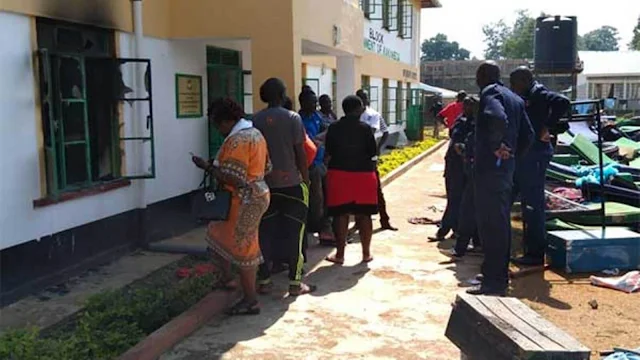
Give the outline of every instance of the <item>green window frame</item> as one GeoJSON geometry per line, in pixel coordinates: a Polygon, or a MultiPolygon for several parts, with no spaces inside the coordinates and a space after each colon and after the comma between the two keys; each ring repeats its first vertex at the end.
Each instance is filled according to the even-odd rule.
{"type": "Polygon", "coordinates": [[[363,11],[365,18],[372,20],[383,20],[384,8],[384,0],[360,0],[360,7],[363,11]]]}
{"type": "MultiPolygon", "coordinates": [[[[36,53],[36,60],[39,76],[39,86],[44,143],[47,194],[48,198],[56,199],[60,194],[92,187],[120,179],[128,179],[155,178],[155,163],[151,83],[151,65],[149,59],[123,59],[107,56],[109,52],[102,52],[93,48],[86,51],[79,49],[74,52],[56,50],[69,44],[58,45],[58,35],[60,31],[85,36],[95,36],[101,31],[93,29],[86,33],[84,27],[38,20],[37,27],[40,47],[36,53]],[[146,122],[147,134],[131,134],[131,136],[121,136],[120,132],[125,123],[119,120],[119,104],[124,103],[148,102],[149,106],[146,122]],[[123,160],[127,155],[125,143],[139,142],[150,145],[150,165],[148,170],[137,174],[128,174],[123,165],[123,160]],[[125,86],[122,76],[121,66],[128,63],[146,65],[145,80],[148,96],[141,98],[125,98],[126,94],[133,91],[125,86]],[[97,99],[88,93],[88,65],[95,72],[98,65],[102,75],[111,79],[112,83],[104,84],[105,92],[97,99]],[[99,127],[91,119],[97,120],[90,115],[90,103],[100,101],[101,107],[92,111],[102,112],[109,123],[107,133],[99,133],[98,137],[91,138],[90,127],[99,127]],[[100,165],[101,156],[106,156],[109,160],[109,176],[100,177],[100,165]],[[92,145],[100,146],[103,138],[108,138],[108,153],[93,153],[92,145]]],[[[103,43],[104,50],[109,47],[103,43]]],[[[137,121],[132,114],[132,121],[137,121]]]]}
{"type": "Polygon", "coordinates": [[[362,89],[368,92],[369,96],[370,106],[371,108],[377,110],[375,111],[380,111],[379,104],[379,87],[375,86],[365,85],[367,86],[362,86],[362,89]]]}
{"type": "Polygon", "coordinates": [[[399,0],[398,13],[398,36],[404,39],[411,39],[413,36],[413,20],[414,12],[413,5],[411,0],[399,0]]]}
{"type": "Polygon", "coordinates": [[[399,0],[383,0],[383,28],[389,31],[398,31],[399,19],[398,21],[399,13],[399,0]]]}

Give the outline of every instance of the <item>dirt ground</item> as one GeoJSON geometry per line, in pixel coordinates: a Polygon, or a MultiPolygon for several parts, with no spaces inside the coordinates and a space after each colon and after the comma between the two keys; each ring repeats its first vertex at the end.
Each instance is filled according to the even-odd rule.
{"type": "MultiPolygon", "coordinates": [[[[331,250],[322,248],[311,248],[308,281],[320,286],[318,293],[296,300],[284,299],[285,277],[278,278],[280,293],[263,300],[263,314],[257,317],[245,318],[219,318],[204,327],[163,356],[161,360],[196,359],[286,359],[291,358],[320,359],[350,359],[354,358],[389,359],[457,359],[460,352],[443,336],[454,297],[480,269],[481,257],[468,257],[463,262],[451,264],[440,251],[452,247],[451,241],[436,245],[426,243],[426,238],[436,227],[407,224],[407,218],[415,216],[440,216],[432,211],[443,208],[446,203],[442,176],[444,148],[386,187],[385,192],[394,224],[401,229],[396,233],[383,232],[374,235],[374,255],[377,259],[368,266],[357,265],[359,250],[357,243],[348,247],[346,267],[338,268],[321,261],[331,250]]],[[[640,347],[640,294],[630,295],[589,285],[588,278],[568,278],[549,271],[513,280],[511,293],[594,351],[602,351],[617,347],[640,347]],[[600,306],[594,311],[588,303],[595,299],[600,306]]]]}
{"type": "Polygon", "coordinates": [[[593,351],[598,352],[610,350],[614,347],[627,348],[636,348],[640,346],[640,294],[627,294],[613,290],[590,285],[588,276],[578,276],[570,277],[550,271],[521,278],[512,282],[513,289],[511,295],[520,298],[528,305],[544,317],[576,338],[593,351]],[[598,303],[597,309],[593,309],[589,304],[593,299],[598,303]]]}

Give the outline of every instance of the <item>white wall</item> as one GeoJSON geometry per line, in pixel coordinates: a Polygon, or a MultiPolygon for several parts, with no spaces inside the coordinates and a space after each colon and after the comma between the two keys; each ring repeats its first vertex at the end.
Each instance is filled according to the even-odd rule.
{"type": "Polygon", "coordinates": [[[415,65],[415,51],[413,50],[415,39],[403,39],[398,36],[398,31],[389,31],[383,28],[382,20],[369,20],[365,19],[364,24],[364,46],[365,50],[370,51],[389,58],[408,64],[415,65]],[[397,53],[399,59],[393,59],[390,53],[397,53]],[[371,44],[374,49],[368,49],[366,44],[371,44]]]}
{"type": "MultiPolygon", "coordinates": [[[[150,204],[190,192],[198,186],[202,179],[202,172],[196,169],[190,161],[190,151],[205,158],[208,154],[208,128],[206,119],[207,95],[206,49],[207,45],[242,51],[243,55],[243,66],[245,70],[251,70],[250,42],[241,40],[230,41],[220,40],[168,40],[147,38],[144,46],[145,56],[151,58],[154,108],[156,179],[146,180],[146,201],[150,204]],[[203,117],[195,119],[191,118],[183,119],[176,118],[175,90],[175,73],[203,76],[203,117]]],[[[122,49],[121,57],[130,56],[132,35],[122,32],[120,36],[122,49]]],[[[249,113],[253,109],[244,109],[249,113]]]]}
{"type": "MultiPolygon", "coordinates": [[[[144,181],[144,197],[147,204],[153,203],[190,192],[201,182],[201,173],[190,163],[189,151],[206,157],[208,150],[207,124],[204,116],[198,119],[177,119],[175,115],[175,73],[203,75],[204,107],[206,115],[206,44],[243,51],[243,62],[245,69],[250,70],[250,42],[246,40],[165,40],[146,38],[144,45],[146,55],[152,62],[153,107],[154,115],[156,178],[149,180],[134,180],[132,186],[93,196],[78,199],[40,208],[33,208],[33,200],[41,198],[38,139],[36,105],[30,18],[26,16],[0,12],[0,43],[2,47],[0,62],[0,186],[0,249],[6,248],[134,209],[141,189],[140,183],[144,181]]],[[[120,33],[119,57],[130,57],[133,53],[132,35],[120,33]]],[[[125,121],[131,121],[133,112],[125,104],[125,121]]]]}
{"type": "Polygon", "coordinates": [[[0,126],[0,190],[0,250],[9,247],[66,229],[129,210],[134,207],[133,186],[99,195],[80,199],[34,210],[33,201],[41,196],[40,182],[38,138],[36,123],[35,92],[33,76],[33,56],[31,48],[31,36],[30,17],[0,12],[0,44],[2,44],[2,53],[0,57],[0,126]]]}
{"type": "Polygon", "coordinates": [[[307,65],[307,71],[306,78],[311,79],[319,79],[319,91],[317,95],[320,96],[326,94],[333,97],[332,93],[333,71],[331,68],[325,67],[324,74],[321,66],[315,66],[307,65]]]}

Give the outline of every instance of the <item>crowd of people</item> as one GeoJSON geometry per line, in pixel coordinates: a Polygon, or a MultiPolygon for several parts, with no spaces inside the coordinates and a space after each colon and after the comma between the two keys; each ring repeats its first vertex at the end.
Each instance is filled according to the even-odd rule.
{"type": "Polygon", "coordinates": [[[395,231],[387,213],[376,162],[389,133],[387,125],[381,115],[370,107],[368,92],[362,89],[342,101],[343,118],[338,119],[333,109],[331,98],[327,95],[319,96],[306,85],[298,96],[299,112],[293,112],[293,103],[282,80],[271,77],[260,87],[260,97],[267,107],[254,115],[252,121],[246,120],[242,107],[231,98],[217,99],[210,104],[208,111],[209,121],[225,138],[216,158],[208,160],[195,156],[191,159],[197,166],[212,175],[223,188],[233,194],[228,217],[225,221],[209,221],[206,239],[212,254],[222,265],[222,286],[229,290],[241,289],[245,297],[228,310],[229,315],[260,314],[258,294],[267,294],[273,289],[272,274],[284,270],[288,271],[290,297],[314,292],[317,286],[303,282],[303,264],[307,261],[306,251],[310,234],[318,234],[321,243],[336,246],[336,252],[325,260],[338,265],[344,264],[350,217],[354,216],[362,247],[362,263],[373,261],[370,247],[373,230],[372,215],[380,213],[381,229],[395,231]],[[233,275],[238,268],[240,283],[233,275]]]}
{"type": "Polygon", "coordinates": [[[436,242],[444,240],[451,231],[456,242],[449,255],[459,260],[469,251],[481,251],[484,256],[481,273],[477,278],[481,285],[468,290],[469,294],[505,296],[508,286],[508,268],[511,261],[520,265],[543,265],[547,244],[545,230],[545,172],[553,154],[556,135],[566,131],[566,124],[558,120],[570,110],[570,101],[565,96],[551,91],[535,80],[531,71],[523,66],[510,73],[510,89],[501,83],[500,69],[494,62],[485,62],[478,68],[476,78],[480,91],[479,98],[471,97],[461,90],[455,102],[436,112],[437,119],[448,127],[451,140],[445,156],[445,184],[447,195],[447,206],[438,230],[429,240],[436,242]],[[524,225],[524,256],[511,259],[511,205],[519,198],[522,204],[524,225]]]}
{"type": "MultiPolygon", "coordinates": [[[[389,220],[377,170],[377,161],[389,132],[383,117],[370,106],[368,93],[362,89],[342,100],[343,118],[337,119],[329,95],[318,96],[310,87],[304,87],[298,97],[299,112],[293,112],[293,103],[282,80],[271,77],[260,87],[260,97],[267,107],[255,114],[252,121],[246,120],[242,107],[230,98],[215,100],[208,109],[209,120],[225,138],[215,159],[207,160],[193,156],[196,165],[214,176],[232,196],[228,220],[209,222],[206,239],[213,255],[222,262],[222,287],[231,290],[240,287],[245,297],[228,311],[232,315],[261,313],[257,295],[272,291],[272,273],[288,271],[290,297],[312,293],[317,287],[302,281],[309,234],[318,234],[321,243],[334,245],[337,251],[324,260],[339,265],[344,263],[350,217],[354,216],[362,247],[362,263],[373,261],[370,245],[373,233],[372,215],[379,213],[382,230],[396,230],[389,220]],[[241,281],[238,285],[233,272],[234,267],[238,269],[241,281]]],[[[456,241],[450,256],[460,259],[469,251],[480,251],[485,255],[478,286],[467,291],[472,294],[504,295],[508,287],[508,271],[511,249],[511,207],[517,196],[522,200],[525,224],[525,255],[512,261],[525,265],[543,265],[546,245],[544,226],[544,191],[545,171],[553,153],[554,137],[564,130],[559,120],[570,108],[569,100],[536,82],[530,70],[521,67],[511,74],[511,89],[501,84],[500,68],[494,62],[485,62],[477,70],[476,78],[480,91],[478,98],[460,92],[455,102],[437,112],[438,118],[449,130],[450,142],[445,159],[445,179],[447,195],[447,207],[438,231],[430,240],[442,242],[450,232],[456,241]]]]}

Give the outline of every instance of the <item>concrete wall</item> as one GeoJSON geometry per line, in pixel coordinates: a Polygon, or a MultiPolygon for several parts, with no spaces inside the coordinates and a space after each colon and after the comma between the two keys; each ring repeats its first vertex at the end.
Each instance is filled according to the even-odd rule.
{"type": "MultiPolygon", "coordinates": [[[[151,58],[154,108],[156,178],[149,180],[134,180],[131,186],[88,197],[34,209],[33,202],[47,192],[43,187],[45,173],[40,165],[42,131],[33,66],[34,24],[32,17],[0,12],[0,38],[3,48],[0,64],[3,79],[0,84],[0,170],[4,174],[0,179],[0,250],[5,248],[134,209],[137,205],[136,200],[142,191],[146,203],[151,204],[193,191],[201,180],[201,173],[190,162],[190,152],[206,156],[208,152],[207,124],[205,117],[193,119],[176,119],[175,98],[175,73],[199,75],[203,77],[203,102],[207,100],[206,81],[206,46],[210,45],[242,51],[246,71],[251,69],[251,44],[245,40],[174,40],[145,37],[144,48],[147,57],[151,58]]],[[[132,34],[117,33],[118,53],[119,57],[133,57],[132,34]]],[[[135,118],[131,106],[123,104],[125,128],[129,128],[135,118]]],[[[126,158],[127,166],[133,162],[126,158]]]]}

